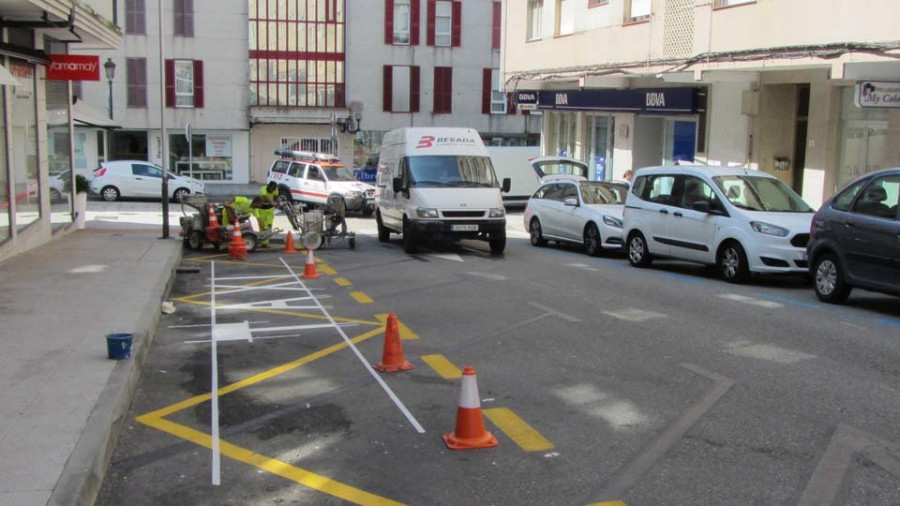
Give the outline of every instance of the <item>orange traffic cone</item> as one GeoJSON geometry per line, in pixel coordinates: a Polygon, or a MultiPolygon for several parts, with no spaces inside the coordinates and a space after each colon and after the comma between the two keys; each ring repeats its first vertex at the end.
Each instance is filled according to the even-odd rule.
{"type": "Polygon", "coordinates": [[[208,220],[209,222],[206,231],[206,236],[208,241],[215,243],[218,239],[218,230],[220,226],[219,222],[218,222],[214,208],[215,207],[211,204],[208,205],[209,215],[208,220]]]}
{"type": "Polygon", "coordinates": [[[289,231],[286,238],[286,246],[283,252],[285,254],[294,254],[298,253],[295,247],[293,237],[291,232],[289,231]]]}
{"type": "Polygon", "coordinates": [[[456,450],[461,449],[472,449],[492,447],[499,445],[496,439],[491,433],[485,431],[476,380],[476,373],[473,367],[466,366],[463,373],[455,431],[444,435],[443,439],[448,448],[456,450]]]}
{"type": "Polygon", "coordinates": [[[386,325],[385,339],[383,349],[382,361],[373,367],[382,372],[396,372],[410,370],[415,367],[405,360],[399,336],[397,317],[394,313],[389,313],[386,325]]]}
{"type": "Polygon", "coordinates": [[[308,254],[306,263],[304,267],[304,272],[301,277],[303,279],[315,279],[319,277],[315,265],[312,248],[308,248],[308,254]]]}
{"type": "Polygon", "coordinates": [[[239,222],[235,221],[235,225],[232,240],[229,245],[229,258],[237,260],[245,260],[248,258],[246,244],[243,239],[239,222]]]}

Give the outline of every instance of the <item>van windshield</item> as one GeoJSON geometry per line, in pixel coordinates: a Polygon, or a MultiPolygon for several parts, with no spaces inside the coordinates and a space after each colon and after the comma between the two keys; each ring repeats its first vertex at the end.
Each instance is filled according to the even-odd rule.
{"type": "Polygon", "coordinates": [[[356,179],[351,171],[345,167],[341,166],[323,166],[322,169],[325,173],[328,180],[331,181],[356,181],[356,179]]]}
{"type": "Polygon", "coordinates": [[[779,180],[770,177],[748,176],[718,176],[712,178],[731,203],[739,208],[755,211],[809,213],[814,212],[807,203],[791,189],[779,180]]]}
{"type": "Polygon", "coordinates": [[[467,156],[437,155],[435,156],[416,156],[407,158],[410,177],[410,186],[423,187],[498,187],[490,158],[481,156],[467,156]]]}

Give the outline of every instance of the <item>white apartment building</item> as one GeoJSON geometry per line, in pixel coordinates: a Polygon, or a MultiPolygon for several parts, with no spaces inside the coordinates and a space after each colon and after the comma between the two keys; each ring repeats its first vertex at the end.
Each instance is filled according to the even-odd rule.
{"type": "Polygon", "coordinates": [[[248,183],[250,138],[248,121],[247,22],[248,0],[118,0],[115,20],[124,32],[120,48],[103,53],[103,63],[115,67],[113,80],[82,84],[82,99],[93,107],[111,115],[106,123],[93,128],[86,126],[76,136],[76,153],[85,153],[81,159],[89,170],[105,159],[125,159],[148,160],[159,165],[163,163],[163,146],[161,133],[162,115],[168,137],[166,169],[204,180],[207,185],[248,183]],[[160,64],[160,20],[163,34],[162,50],[164,65],[160,64]],[[192,142],[189,150],[187,132],[189,127],[192,142]]]}
{"type": "MultiPolygon", "coordinates": [[[[79,48],[92,55],[114,48],[121,42],[121,33],[112,25],[114,0],[5,0],[0,3],[0,148],[0,261],[46,243],[56,234],[71,229],[73,218],[73,192],[51,199],[54,183],[51,170],[60,171],[70,168],[69,141],[75,131],[70,125],[69,91],[67,81],[48,80],[48,71],[54,55],[65,55],[79,48]]],[[[80,106],[73,115],[75,120],[87,118],[80,106]]],[[[93,71],[99,70],[95,57],[93,71]]]]}
{"type": "Polygon", "coordinates": [[[596,178],[619,179],[626,170],[678,161],[716,165],[741,165],[770,172],[802,194],[815,207],[855,176],[882,168],[900,165],[900,33],[900,1],[887,0],[508,0],[504,1],[504,80],[507,90],[515,93],[521,107],[543,110],[542,151],[546,154],[566,153],[591,163],[596,178]]]}
{"type": "Polygon", "coordinates": [[[510,105],[500,83],[501,1],[368,0],[351,2],[343,0],[251,0],[250,27],[252,156],[253,180],[263,181],[275,149],[285,146],[307,150],[336,151],[346,165],[358,168],[375,167],[382,134],[394,128],[409,126],[456,126],[476,128],[489,145],[535,145],[539,138],[541,116],[521,113],[510,105]]]}

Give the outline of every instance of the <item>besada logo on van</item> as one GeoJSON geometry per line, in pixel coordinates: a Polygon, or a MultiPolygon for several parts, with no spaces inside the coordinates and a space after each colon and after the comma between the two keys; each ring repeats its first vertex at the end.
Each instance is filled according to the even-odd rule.
{"type": "Polygon", "coordinates": [[[437,146],[477,146],[479,142],[475,139],[463,137],[444,137],[422,136],[417,144],[416,149],[431,148],[437,146]]]}

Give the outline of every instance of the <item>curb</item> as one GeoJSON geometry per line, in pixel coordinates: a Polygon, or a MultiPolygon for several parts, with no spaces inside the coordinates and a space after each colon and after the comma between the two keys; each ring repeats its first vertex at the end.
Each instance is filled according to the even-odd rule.
{"type": "Polygon", "coordinates": [[[169,273],[168,277],[161,276],[148,293],[147,303],[135,324],[132,359],[119,361],[114,368],[86,423],[85,428],[64,467],[47,504],[52,506],[91,505],[95,504],[120,431],[125,422],[149,349],[152,344],[160,317],[160,305],[170,291],[175,275],[175,269],[180,264],[183,250],[179,246],[170,256],[163,271],[169,273]]]}

